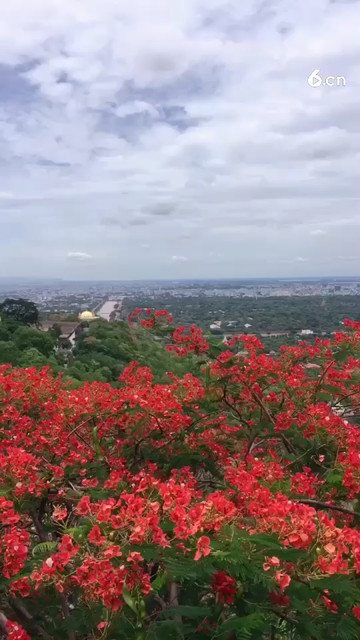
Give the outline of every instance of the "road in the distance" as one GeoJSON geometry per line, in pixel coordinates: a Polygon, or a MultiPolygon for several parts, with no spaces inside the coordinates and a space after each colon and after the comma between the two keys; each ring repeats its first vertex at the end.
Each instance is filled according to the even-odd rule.
{"type": "Polygon", "coordinates": [[[112,312],[120,312],[122,305],[122,299],[116,299],[114,300],[107,300],[100,308],[96,313],[96,315],[107,321],[110,321],[112,312]]]}

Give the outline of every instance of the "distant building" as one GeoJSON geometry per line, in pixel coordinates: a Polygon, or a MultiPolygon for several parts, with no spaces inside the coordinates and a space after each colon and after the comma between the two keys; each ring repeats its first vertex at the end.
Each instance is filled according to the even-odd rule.
{"type": "Polygon", "coordinates": [[[210,331],[214,333],[222,333],[222,328],[221,330],[222,322],[220,319],[219,321],[215,321],[211,324],[210,325],[210,331]]]}
{"type": "Polygon", "coordinates": [[[289,332],[285,331],[271,331],[267,332],[263,332],[259,335],[262,337],[276,337],[289,336],[289,332]]]}
{"type": "Polygon", "coordinates": [[[303,329],[297,334],[300,335],[313,335],[314,333],[314,331],[309,329],[303,329]]]}
{"type": "Polygon", "coordinates": [[[78,315],[80,321],[91,321],[97,319],[97,317],[93,311],[86,310],[79,313],[79,317],[78,315]]]}
{"type": "Polygon", "coordinates": [[[69,342],[72,348],[74,348],[77,337],[83,332],[83,326],[78,322],[66,322],[46,321],[41,322],[40,330],[46,332],[47,332],[55,326],[59,326],[61,330],[61,333],[59,337],[59,343],[66,344],[67,340],[69,342]]]}

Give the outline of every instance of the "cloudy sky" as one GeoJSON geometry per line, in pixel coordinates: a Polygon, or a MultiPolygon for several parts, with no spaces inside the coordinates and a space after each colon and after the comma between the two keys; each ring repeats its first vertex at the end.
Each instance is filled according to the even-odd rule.
{"type": "Polygon", "coordinates": [[[360,271],[360,85],[360,2],[351,0],[51,0],[3,0],[0,11],[0,275],[106,279],[325,275],[357,275],[360,271]],[[327,76],[344,77],[332,86],[310,87],[306,78],[317,68],[323,81],[327,76]]]}

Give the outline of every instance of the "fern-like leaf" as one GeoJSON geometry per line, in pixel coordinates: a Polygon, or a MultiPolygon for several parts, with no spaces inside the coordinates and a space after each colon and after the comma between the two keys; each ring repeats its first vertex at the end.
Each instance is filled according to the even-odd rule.
{"type": "Polygon", "coordinates": [[[48,555],[54,553],[58,547],[58,543],[54,541],[45,541],[47,542],[42,542],[38,544],[33,548],[32,553],[33,557],[39,556],[47,554],[48,555]]]}

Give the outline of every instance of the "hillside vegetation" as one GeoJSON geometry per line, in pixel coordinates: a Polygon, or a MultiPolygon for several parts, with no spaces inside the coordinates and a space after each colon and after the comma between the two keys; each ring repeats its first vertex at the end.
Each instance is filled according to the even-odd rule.
{"type": "Polygon", "coordinates": [[[170,370],[180,374],[192,369],[191,355],[183,362],[164,349],[163,338],[152,336],[141,326],[130,327],[127,322],[116,322],[110,323],[99,319],[90,323],[85,323],[82,331],[77,339],[75,349],[71,350],[62,348],[63,341],[59,339],[60,325],[54,321],[54,327],[47,332],[41,331],[41,323],[36,326],[29,326],[15,318],[12,314],[2,313],[0,325],[0,364],[11,364],[18,367],[40,367],[49,366],[54,373],[60,373],[75,387],[81,382],[98,380],[118,385],[119,375],[130,362],[134,361],[151,366],[157,381],[163,381],[165,373],[170,370]]]}

